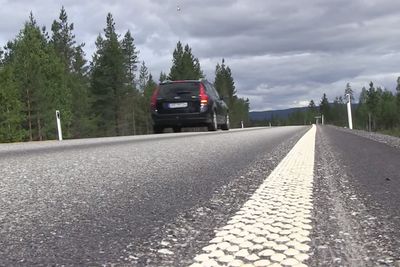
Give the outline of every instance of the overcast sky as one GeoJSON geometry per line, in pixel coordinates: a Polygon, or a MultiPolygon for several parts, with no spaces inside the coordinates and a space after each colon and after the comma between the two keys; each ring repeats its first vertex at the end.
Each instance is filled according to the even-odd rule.
{"type": "Polygon", "coordinates": [[[15,37],[32,11],[39,25],[50,28],[51,22],[58,17],[61,6],[65,6],[70,22],[74,22],[77,41],[86,43],[85,50],[89,61],[94,51],[94,43],[97,36],[103,30],[107,13],[111,12],[115,19],[117,31],[122,35],[128,30],[132,32],[136,45],[140,51],[140,60],[144,60],[154,76],[158,79],[160,71],[169,72],[173,51],[178,40],[190,45],[195,56],[199,58],[203,70],[210,81],[214,81],[215,66],[223,57],[232,70],[239,96],[250,98],[251,110],[267,110],[306,106],[312,98],[319,104],[323,92],[327,94],[329,100],[333,101],[334,97],[343,94],[346,83],[350,82],[357,98],[362,86],[368,86],[369,81],[394,91],[397,78],[400,74],[400,0],[299,0],[293,1],[277,0],[141,0],[88,1],[76,0],[0,0],[0,45],[4,46],[7,41],[15,37]]]}

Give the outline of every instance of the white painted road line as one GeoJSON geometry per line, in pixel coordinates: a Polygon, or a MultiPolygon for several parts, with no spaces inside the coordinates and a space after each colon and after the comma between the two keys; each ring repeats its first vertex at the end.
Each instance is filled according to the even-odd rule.
{"type": "Polygon", "coordinates": [[[203,253],[196,256],[191,267],[236,266],[248,267],[253,266],[307,266],[303,263],[309,258],[308,253],[310,249],[309,244],[310,240],[312,200],[315,140],[316,127],[315,125],[304,135],[253,195],[233,217],[228,221],[227,225],[217,230],[215,236],[206,247],[202,248],[203,253]]]}

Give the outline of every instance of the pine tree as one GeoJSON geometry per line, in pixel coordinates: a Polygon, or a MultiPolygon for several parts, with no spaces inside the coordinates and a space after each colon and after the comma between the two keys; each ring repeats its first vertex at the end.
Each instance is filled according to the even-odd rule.
{"type": "Polygon", "coordinates": [[[48,39],[38,27],[32,13],[31,13],[28,21],[15,40],[8,44],[7,61],[13,69],[13,80],[15,80],[23,104],[23,108],[26,113],[26,121],[24,125],[27,129],[29,140],[42,140],[51,138],[55,138],[56,133],[55,120],[55,110],[59,109],[63,117],[63,125],[70,126],[71,118],[71,94],[66,90],[65,83],[65,78],[64,66],[51,45],[48,44],[48,39]]]}
{"type": "Polygon", "coordinates": [[[347,96],[349,93],[350,97],[351,103],[354,103],[354,98],[353,91],[349,82],[348,84],[347,82],[344,94],[344,100],[345,98],[347,103],[348,99],[347,96]]]}
{"type": "Polygon", "coordinates": [[[355,111],[355,127],[361,128],[362,129],[368,129],[368,109],[366,104],[368,96],[367,90],[364,86],[360,92],[358,105],[355,111]]]}
{"type": "Polygon", "coordinates": [[[315,103],[313,99],[309,101],[309,103],[306,114],[306,123],[310,124],[315,121],[315,118],[318,114],[318,108],[317,108],[315,103]]]}
{"type": "Polygon", "coordinates": [[[139,78],[138,82],[139,90],[140,92],[144,92],[144,90],[148,81],[149,77],[149,73],[144,61],[143,60],[139,71],[139,78]]]}
{"type": "Polygon", "coordinates": [[[8,142],[23,141],[25,137],[26,133],[22,127],[22,123],[24,119],[23,109],[22,111],[23,104],[20,100],[20,95],[16,84],[13,80],[12,66],[4,66],[0,65],[0,143],[4,142],[8,142]]]}
{"type": "Polygon", "coordinates": [[[162,82],[168,79],[168,77],[164,72],[160,72],[159,81],[160,82],[162,82]]]}
{"type": "Polygon", "coordinates": [[[225,61],[223,58],[221,65],[218,63],[215,70],[215,78],[214,85],[219,94],[224,100],[227,104],[230,112],[230,121],[232,127],[240,127],[240,122],[243,121],[248,123],[248,118],[249,106],[250,104],[248,99],[244,99],[237,97],[236,93],[236,89],[234,81],[231,70],[228,66],[225,65],[225,61]]]}
{"type": "Polygon", "coordinates": [[[127,83],[133,87],[135,87],[135,73],[137,70],[138,59],[138,55],[139,51],[136,50],[136,47],[134,43],[134,39],[131,34],[129,30],[128,30],[125,35],[122,41],[121,45],[123,52],[125,60],[125,67],[126,71],[127,83]]]}
{"type": "Polygon", "coordinates": [[[329,102],[325,93],[324,93],[321,100],[319,108],[321,114],[324,115],[325,121],[329,121],[330,119],[330,107],[329,102]]]}
{"type": "Polygon", "coordinates": [[[73,99],[72,104],[72,136],[75,138],[79,138],[91,136],[93,131],[93,126],[90,120],[90,89],[88,85],[89,84],[88,69],[87,62],[85,58],[85,54],[83,50],[83,44],[74,48],[74,51],[72,61],[72,72],[69,73],[69,80],[71,88],[72,98],[73,99]]]}
{"type": "Polygon", "coordinates": [[[203,73],[200,66],[199,60],[193,56],[192,51],[188,44],[183,48],[182,43],[178,42],[173,54],[172,66],[170,70],[170,74],[168,75],[168,79],[173,80],[197,80],[204,77],[203,73]]]}
{"type": "Polygon", "coordinates": [[[396,125],[400,119],[397,117],[397,113],[396,98],[392,92],[385,89],[382,93],[380,99],[378,110],[379,114],[377,115],[379,123],[378,128],[383,129],[393,129],[396,125]]]}
{"type": "Polygon", "coordinates": [[[84,54],[83,50],[84,44],[76,45],[75,36],[73,33],[74,25],[69,23],[67,12],[63,6],[59,15],[59,20],[54,20],[51,28],[52,30],[52,37],[50,42],[53,46],[55,51],[63,63],[65,68],[66,82],[66,89],[70,92],[72,99],[71,107],[72,117],[71,126],[63,130],[64,135],[66,134],[76,138],[88,135],[90,131],[89,129],[90,124],[88,119],[89,113],[89,96],[86,61],[84,58],[84,54]]]}
{"type": "Polygon", "coordinates": [[[312,112],[315,112],[316,110],[316,106],[314,100],[310,100],[308,107],[312,112]]]}
{"type": "Polygon", "coordinates": [[[333,104],[331,108],[330,117],[330,123],[331,123],[338,126],[346,126],[347,124],[347,114],[345,102],[347,102],[347,98],[346,96],[346,100],[341,96],[337,96],[333,102],[333,104]]]}
{"type": "Polygon", "coordinates": [[[51,28],[52,34],[51,42],[56,52],[62,60],[65,66],[68,71],[72,69],[72,63],[74,55],[74,46],[76,42],[75,37],[72,32],[74,28],[74,24],[68,22],[68,16],[64,7],[62,7],[59,16],[59,21],[54,20],[51,28]]]}
{"type": "Polygon", "coordinates": [[[379,90],[375,89],[373,82],[371,81],[369,85],[370,86],[367,92],[367,96],[366,105],[368,109],[368,111],[372,119],[372,128],[376,130],[377,128],[377,120],[378,110],[378,106],[380,99],[380,94],[379,90]]]}
{"type": "Polygon", "coordinates": [[[97,50],[93,58],[91,73],[92,107],[92,113],[95,115],[94,120],[96,124],[98,135],[107,136],[122,135],[122,128],[126,126],[123,109],[126,97],[129,93],[129,89],[125,85],[127,80],[126,73],[126,59],[115,29],[115,22],[110,12],[107,16],[106,25],[104,31],[105,39],[99,36],[96,42],[97,50]]]}
{"type": "Polygon", "coordinates": [[[236,91],[234,82],[230,68],[225,65],[225,61],[223,58],[222,61],[221,65],[217,64],[216,66],[215,75],[215,80],[214,85],[218,92],[224,99],[227,104],[228,104],[229,108],[232,108],[234,104],[234,98],[236,95],[236,91]]]}
{"type": "Polygon", "coordinates": [[[151,128],[152,123],[150,107],[150,100],[157,86],[156,82],[154,81],[152,76],[150,72],[148,79],[144,88],[143,94],[144,98],[143,105],[143,110],[145,111],[146,117],[145,125],[147,134],[151,132],[151,128]]]}

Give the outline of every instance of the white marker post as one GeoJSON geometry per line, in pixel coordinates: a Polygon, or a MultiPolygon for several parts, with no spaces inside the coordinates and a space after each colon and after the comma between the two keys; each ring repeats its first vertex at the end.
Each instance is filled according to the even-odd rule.
{"type": "Polygon", "coordinates": [[[56,118],[57,122],[58,136],[59,141],[62,141],[62,131],[61,126],[60,111],[58,110],[56,110],[56,118]]]}
{"type": "Polygon", "coordinates": [[[243,121],[241,121],[241,127],[243,130],[244,126],[243,121]]]}
{"type": "Polygon", "coordinates": [[[346,95],[348,99],[347,107],[348,119],[349,129],[353,129],[352,117],[351,110],[351,98],[350,94],[346,94],[346,95]]]}

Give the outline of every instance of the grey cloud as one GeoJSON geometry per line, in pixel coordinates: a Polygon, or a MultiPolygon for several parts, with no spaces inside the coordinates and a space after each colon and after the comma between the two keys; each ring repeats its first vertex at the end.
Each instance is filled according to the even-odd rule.
{"type": "Polygon", "coordinates": [[[290,107],[306,103],[312,98],[318,103],[323,92],[327,93],[330,100],[342,93],[347,82],[352,82],[356,91],[371,80],[388,88],[393,88],[398,74],[398,63],[400,59],[400,27],[400,2],[396,0],[336,0],[332,1],[318,0],[276,1],[254,0],[152,0],[148,1],[130,0],[121,0],[112,2],[67,0],[62,1],[38,0],[18,0],[10,1],[0,0],[0,45],[4,45],[6,41],[14,38],[32,10],[40,25],[45,25],[49,28],[52,22],[58,15],[61,5],[65,6],[71,22],[75,23],[75,33],[78,42],[86,42],[85,50],[89,60],[95,48],[94,43],[97,35],[102,32],[105,25],[106,13],[111,12],[114,16],[118,32],[123,35],[127,29],[132,32],[137,46],[140,51],[140,61],[145,60],[156,79],[161,71],[168,72],[171,64],[172,52],[178,40],[190,45],[195,56],[199,57],[203,69],[208,79],[213,80],[215,66],[224,57],[232,70],[239,96],[251,98],[251,109],[259,110],[290,107]]]}

